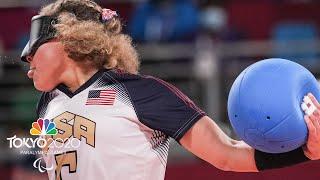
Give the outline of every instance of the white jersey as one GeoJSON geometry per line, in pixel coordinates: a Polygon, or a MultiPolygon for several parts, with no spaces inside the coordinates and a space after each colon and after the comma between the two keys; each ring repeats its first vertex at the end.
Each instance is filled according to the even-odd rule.
{"type": "Polygon", "coordinates": [[[164,180],[169,144],[169,137],[179,141],[190,127],[205,114],[197,106],[172,85],[150,76],[127,74],[117,70],[110,70],[102,69],[95,74],[73,94],[64,85],[60,85],[52,91],[44,93],[39,102],[37,111],[40,118],[53,120],[59,133],[51,138],[61,142],[43,149],[46,153],[44,157],[47,167],[53,167],[48,173],[50,180],[86,180],[90,179],[117,180],[164,180]]]}

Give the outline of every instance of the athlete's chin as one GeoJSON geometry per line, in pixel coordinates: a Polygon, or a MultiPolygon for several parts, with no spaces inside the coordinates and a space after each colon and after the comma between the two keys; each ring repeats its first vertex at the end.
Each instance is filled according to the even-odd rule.
{"type": "Polygon", "coordinates": [[[34,81],[34,87],[39,91],[45,92],[49,92],[53,90],[55,86],[56,85],[52,85],[47,83],[43,83],[38,81],[34,81]]]}

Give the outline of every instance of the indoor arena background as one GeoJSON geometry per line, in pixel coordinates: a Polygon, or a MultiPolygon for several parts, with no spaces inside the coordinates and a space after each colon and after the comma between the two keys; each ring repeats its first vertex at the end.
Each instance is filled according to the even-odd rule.
{"type": "MultiPolygon", "coordinates": [[[[236,138],[229,124],[226,105],[228,93],[235,78],[245,67],[259,60],[272,57],[286,58],[298,62],[313,72],[316,77],[320,77],[320,43],[319,39],[320,25],[320,0],[314,0],[179,0],[95,0],[106,8],[110,8],[118,11],[125,24],[125,32],[132,36],[141,58],[141,73],[153,75],[161,78],[174,84],[210,115],[228,135],[236,138]],[[156,7],[154,11],[151,6],[156,7]]],[[[28,65],[19,61],[19,56],[28,39],[31,18],[44,3],[52,2],[49,0],[0,0],[0,156],[0,179],[7,180],[34,179],[33,180],[47,179],[46,174],[40,172],[32,166],[35,156],[21,154],[19,150],[10,149],[7,139],[15,135],[27,137],[32,122],[36,119],[35,108],[39,95],[26,75],[28,65]]],[[[310,162],[292,167],[258,173],[245,173],[223,172],[200,160],[181,148],[172,140],[167,167],[166,180],[203,180],[216,179],[231,180],[246,179],[299,180],[303,179],[314,180],[320,178],[320,165],[318,161],[310,162]]]]}

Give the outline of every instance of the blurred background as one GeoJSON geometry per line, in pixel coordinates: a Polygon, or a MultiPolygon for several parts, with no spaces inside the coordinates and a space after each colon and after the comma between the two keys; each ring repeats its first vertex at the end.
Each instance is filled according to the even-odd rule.
{"type": "MultiPolygon", "coordinates": [[[[141,73],[157,76],[175,85],[211,116],[228,135],[237,138],[231,129],[227,115],[227,99],[230,88],[237,75],[247,66],[262,59],[273,57],[286,58],[301,64],[313,72],[316,77],[320,77],[320,43],[319,39],[320,23],[320,0],[167,0],[95,0],[106,8],[117,10],[120,14],[125,26],[124,31],[132,36],[141,58],[141,73]]],[[[31,17],[37,14],[40,7],[53,0],[0,0],[0,132],[0,180],[17,180],[24,179],[43,180],[47,179],[46,174],[42,174],[31,165],[36,158],[30,155],[23,155],[18,151],[9,150],[9,142],[5,139],[15,135],[24,137],[28,136],[31,123],[36,119],[35,108],[40,93],[33,88],[32,82],[26,75],[29,66],[19,61],[20,54],[28,39],[30,22],[31,17]]],[[[249,179],[272,180],[295,179],[320,179],[319,161],[310,162],[292,167],[258,173],[243,173],[223,172],[195,157],[180,147],[172,140],[169,156],[166,176],[166,180],[196,180],[221,179],[228,180],[249,179]]]]}

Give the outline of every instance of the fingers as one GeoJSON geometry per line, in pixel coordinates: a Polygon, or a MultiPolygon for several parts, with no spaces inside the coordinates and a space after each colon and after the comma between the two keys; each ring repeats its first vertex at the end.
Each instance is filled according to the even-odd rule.
{"type": "Polygon", "coordinates": [[[319,117],[320,117],[320,113],[319,109],[318,109],[314,111],[313,114],[314,116],[319,117]]]}
{"type": "Polygon", "coordinates": [[[319,115],[315,115],[320,113],[317,111],[315,112],[309,116],[309,118],[311,121],[313,125],[316,129],[316,130],[320,130],[319,117],[319,115]]]}
{"type": "Polygon", "coordinates": [[[315,135],[316,133],[316,128],[310,117],[306,115],[307,116],[304,116],[305,121],[307,125],[309,133],[309,137],[315,135]]]}
{"type": "Polygon", "coordinates": [[[305,156],[312,160],[314,160],[312,158],[312,154],[311,153],[306,146],[304,146],[302,147],[304,152],[305,156]]]}
{"type": "Polygon", "coordinates": [[[314,105],[319,109],[320,109],[320,105],[318,101],[314,96],[312,93],[308,93],[308,95],[307,95],[311,100],[314,105]]]}
{"type": "Polygon", "coordinates": [[[310,93],[308,93],[308,95],[304,97],[303,102],[301,105],[301,107],[306,114],[304,117],[306,124],[308,128],[308,139],[306,144],[304,147],[304,152],[307,157],[312,160],[315,160],[320,159],[320,107],[319,103],[315,97],[310,93]]]}
{"type": "Polygon", "coordinates": [[[317,131],[319,132],[320,130],[320,107],[319,103],[315,97],[310,93],[308,93],[308,95],[304,97],[303,102],[301,106],[304,111],[305,111],[306,115],[304,118],[307,124],[309,131],[309,135],[312,135],[316,137],[317,131]]]}
{"type": "Polygon", "coordinates": [[[305,147],[304,152],[305,156],[310,159],[313,160],[315,159],[312,157],[312,153],[306,148],[305,147]]]}
{"type": "Polygon", "coordinates": [[[308,115],[310,115],[314,113],[317,109],[320,109],[320,105],[316,98],[310,93],[308,93],[308,95],[303,97],[303,103],[301,105],[302,110],[308,115]]]}
{"type": "Polygon", "coordinates": [[[313,114],[309,116],[305,116],[305,118],[307,125],[309,133],[308,136],[309,145],[319,144],[314,146],[320,147],[319,146],[320,142],[320,117],[313,114]]]}

